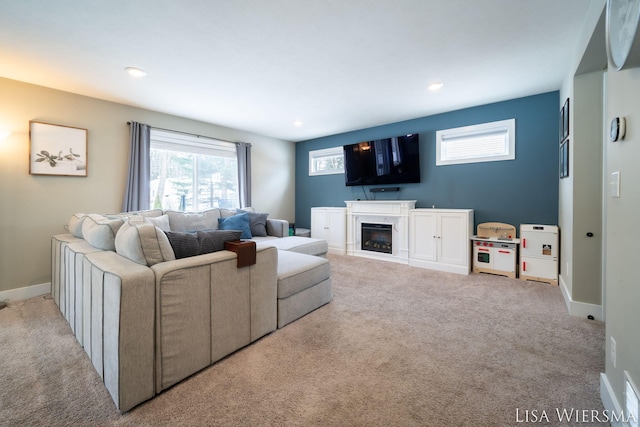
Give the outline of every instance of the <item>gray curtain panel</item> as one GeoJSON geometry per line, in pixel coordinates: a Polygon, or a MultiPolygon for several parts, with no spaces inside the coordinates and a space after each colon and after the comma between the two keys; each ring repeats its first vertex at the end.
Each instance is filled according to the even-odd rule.
{"type": "Polygon", "coordinates": [[[150,132],[151,126],[136,122],[130,122],[130,150],[128,174],[123,205],[123,212],[143,210],[149,209],[150,187],[150,132]]]}
{"type": "Polygon", "coordinates": [[[240,208],[249,207],[251,206],[251,143],[238,142],[236,146],[237,152],[238,174],[239,198],[240,208]]]}

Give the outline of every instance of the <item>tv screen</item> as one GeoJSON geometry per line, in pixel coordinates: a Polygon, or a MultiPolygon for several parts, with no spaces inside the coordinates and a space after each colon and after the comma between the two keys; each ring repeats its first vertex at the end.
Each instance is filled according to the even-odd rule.
{"type": "Polygon", "coordinates": [[[376,185],[410,183],[420,183],[419,140],[418,134],[410,134],[401,136],[351,144],[343,147],[344,153],[345,182],[347,186],[366,185],[376,185]]]}

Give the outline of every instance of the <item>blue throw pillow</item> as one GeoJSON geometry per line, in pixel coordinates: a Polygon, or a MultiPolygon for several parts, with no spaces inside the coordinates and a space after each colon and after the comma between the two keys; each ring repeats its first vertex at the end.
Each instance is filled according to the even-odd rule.
{"type": "Polygon", "coordinates": [[[251,239],[252,237],[250,226],[249,215],[248,213],[240,214],[225,218],[219,218],[218,221],[219,229],[224,230],[241,230],[242,232],[241,239],[251,239]]]}

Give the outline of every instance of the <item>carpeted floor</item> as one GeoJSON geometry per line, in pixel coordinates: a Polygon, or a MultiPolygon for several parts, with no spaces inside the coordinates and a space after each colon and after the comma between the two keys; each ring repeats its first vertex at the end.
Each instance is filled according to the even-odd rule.
{"type": "Polygon", "coordinates": [[[544,425],[574,425],[558,419],[556,410],[603,410],[599,395],[599,375],[604,369],[604,324],[568,315],[559,287],[489,275],[460,276],[360,258],[331,255],[334,301],[204,370],[123,415],[119,414],[94,369],[52,300],[46,296],[11,304],[0,312],[0,425],[93,426],[97,425],[190,426],[507,426],[521,425],[527,414],[547,415],[544,425]]]}

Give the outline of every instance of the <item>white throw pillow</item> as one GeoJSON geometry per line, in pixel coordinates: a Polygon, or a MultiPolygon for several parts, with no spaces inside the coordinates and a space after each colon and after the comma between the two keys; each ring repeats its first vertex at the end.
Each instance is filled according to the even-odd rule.
{"type": "Polygon", "coordinates": [[[171,231],[169,219],[168,215],[164,215],[156,217],[144,217],[144,222],[150,223],[151,224],[159,228],[163,231],[171,231]]]}
{"type": "Polygon", "coordinates": [[[118,254],[135,262],[142,265],[151,266],[166,261],[175,260],[175,255],[170,243],[164,231],[150,223],[136,223],[126,222],[119,230],[115,239],[115,249],[118,254]]]}
{"type": "Polygon", "coordinates": [[[82,234],[84,239],[93,246],[99,249],[106,250],[115,251],[115,236],[119,229],[124,223],[124,219],[109,219],[101,215],[95,214],[90,214],[85,217],[82,226],[82,234]]]}
{"type": "Polygon", "coordinates": [[[86,214],[82,213],[76,213],[69,219],[68,230],[74,237],[83,238],[82,227],[86,214]]]}

